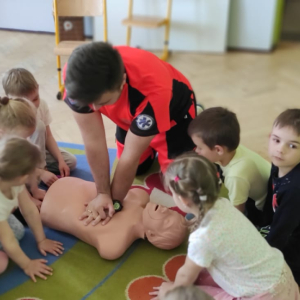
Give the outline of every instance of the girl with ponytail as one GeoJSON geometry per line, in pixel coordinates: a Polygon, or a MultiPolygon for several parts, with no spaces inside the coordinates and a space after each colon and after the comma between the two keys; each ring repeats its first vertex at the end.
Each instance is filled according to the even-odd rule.
{"type": "Polygon", "coordinates": [[[220,186],[215,165],[205,158],[194,153],[190,153],[179,157],[170,164],[165,174],[165,186],[172,192],[173,198],[178,207],[185,212],[195,214],[194,223],[191,228],[186,260],[184,264],[178,271],[174,283],[163,283],[160,287],[156,287],[150,294],[156,299],[163,299],[167,292],[179,286],[189,286],[195,283],[208,294],[217,300],[232,300],[236,299],[243,300],[300,300],[298,287],[288,266],[281,252],[274,248],[270,247],[250,221],[226,199],[219,197],[220,186]]]}

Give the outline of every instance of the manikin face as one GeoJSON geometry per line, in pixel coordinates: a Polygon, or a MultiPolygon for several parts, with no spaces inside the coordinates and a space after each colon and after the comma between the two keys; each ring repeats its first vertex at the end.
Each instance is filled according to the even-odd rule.
{"type": "Polygon", "coordinates": [[[177,212],[170,209],[164,206],[149,202],[143,212],[143,224],[145,229],[145,233],[148,240],[155,245],[161,248],[155,241],[160,240],[165,236],[168,241],[170,247],[165,247],[165,249],[170,249],[174,248],[180,244],[185,237],[187,228],[184,221],[184,217],[177,212]]]}
{"type": "Polygon", "coordinates": [[[273,164],[279,168],[292,169],[300,162],[300,138],[294,130],[290,127],[284,127],[280,128],[277,126],[272,128],[273,129],[269,139],[269,155],[271,159],[273,164]]]}

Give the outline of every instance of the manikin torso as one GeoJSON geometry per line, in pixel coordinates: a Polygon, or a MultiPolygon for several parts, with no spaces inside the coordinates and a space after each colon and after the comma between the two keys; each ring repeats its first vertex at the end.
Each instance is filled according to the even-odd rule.
{"type": "Polygon", "coordinates": [[[104,226],[100,223],[94,227],[92,224],[85,226],[83,221],[78,219],[85,210],[85,204],[96,197],[96,188],[94,182],[88,182],[77,178],[67,177],[58,180],[50,187],[44,199],[41,210],[42,223],[51,228],[72,234],[81,240],[92,245],[98,249],[100,256],[106,259],[115,259],[121,256],[135,240],[140,238],[144,239],[146,234],[150,232],[149,228],[151,227],[158,231],[162,229],[164,222],[168,220],[168,230],[172,228],[172,223],[182,222],[182,216],[176,212],[149,202],[149,196],[144,190],[136,188],[130,190],[123,202],[123,209],[115,214],[111,220],[104,226]]]}

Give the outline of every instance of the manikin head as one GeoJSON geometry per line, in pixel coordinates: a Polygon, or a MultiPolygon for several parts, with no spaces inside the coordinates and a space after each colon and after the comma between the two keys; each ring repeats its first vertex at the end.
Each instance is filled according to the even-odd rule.
{"type": "Polygon", "coordinates": [[[166,250],[175,248],[181,244],[185,240],[187,233],[187,225],[185,219],[182,215],[177,212],[170,209],[164,206],[149,202],[146,206],[143,212],[143,223],[145,231],[145,234],[149,242],[155,246],[161,249],[166,249],[166,250]]]}

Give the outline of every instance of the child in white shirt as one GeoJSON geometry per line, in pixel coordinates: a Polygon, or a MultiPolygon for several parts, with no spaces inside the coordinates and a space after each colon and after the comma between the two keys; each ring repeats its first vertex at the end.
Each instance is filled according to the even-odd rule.
{"type": "MultiPolygon", "coordinates": [[[[32,135],[36,128],[36,110],[34,106],[31,102],[21,98],[11,99],[7,97],[0,97],[0,139],[5,135],[14,135],[25,139],[32,135]]],[[[42,201],[46,192],[38,188],[38,182],[37,177],[42,177],[46,171],[41,169],[36,168],[35,173],[30,176],[26,185],[29,190],[31,198],[39,209],[41,205],[41,199],[42,201]]],[[[21,215],[17,210],[15,213],[17,217],[24,221],[21,215]]]]}
{"type": "Polygon", "coordinates": [[[59,148],[53,136],[50,128],[50,124],[52,120],[48,106],[46,102],[40,99],[39,94],[39,86],[32,74],[28,70],[21,68],[16,68],[10,70],[4,74],[2,82],[6,95],[13,97],[18,97],[25,98],[33,103],[37,110],[37,124],[36,129],[30,138],[30,141],[40,147],[42,157],[42,161],[38,168],[46,170],[40,176],[42,181],[48,186],[57,180],[57,176],[54,174],[58,174],[62,177],[69,176],[71,171],[75,169],[77,161],[75,156],[67,151],[59,148]]]}
{"type": "MultiPolygon", "coordinates": [[[[46,265],[47,261],[43,259],[30,259],[21,249],[7,220],[14,210],[19,206],[24,217],[32,231],[35,237],[39,251],[46,257],[47,252],[57,256],[63,252],[62,243],[47,239],[44,233],[38,209],[30,199],[24,186],[29,176],[35,169],[41,158],[39,149],[28,141],[24,139],[16,137],[9,137],[7,138],[2,138],[0,142],[0,241],[4,250],[6,255],[12,259],[35,283],[36,281],[35,275],[45,280],[47,275],[52,275],[52,268],[46,265]]],[[[1,252],[1,261],[8,259],[1,252]]]]}
{"type": "Polygon", "coordinates": [[[204,267],[217,285],[211,286],[201,286],[201,280],[197,282],[204,291],[218,300],[231,300],[235,299],[246,300],[300,300],[298,287],[288,266],[284,260],[282,253],[276,249],[269,246],[256,229],[239,210],[235,209],[226,198],[218,198],[220,186],[215,165],[202,156],[192,153],[177,158],[174,162],[170,164],[165,174],[165,184],[172,192],[174,201],[180,209],[188,213],[192,213],[196,216],[189,242],[187,257],[185,263],[178,271],[174,283],[164,283],[151,294],[162,299],[166,292],[178,286],[186,286],[193,285],[204,267]]]}

